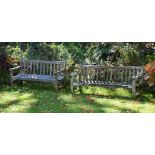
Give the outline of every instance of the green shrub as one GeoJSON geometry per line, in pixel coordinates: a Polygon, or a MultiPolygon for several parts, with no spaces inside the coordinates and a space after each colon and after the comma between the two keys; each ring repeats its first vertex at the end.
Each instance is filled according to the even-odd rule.
{"type": "Polygon", "coordinates": [[[140,52],[141,51],[139,51],[129,44],[128,44],[121,49],[120,50],[120,57],[122,60],[123,65],[142,65],[143,63],[142,56],[140,52]]]}

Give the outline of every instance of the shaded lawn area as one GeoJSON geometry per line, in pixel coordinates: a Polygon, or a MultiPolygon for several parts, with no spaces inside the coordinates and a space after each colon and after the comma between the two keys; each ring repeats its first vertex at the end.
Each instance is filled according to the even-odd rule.
{"type": "Polygon", "coordinates": [[[120,113],[118,112],[125,113],[134,113],[143,112],[141,113],[155,112],[155,95],[148,93],[143,93],[143,102],[138,99],[133,99],[131,92],[127,90],[122,88],[112,89],[97,87],[83,87],[82,90],[84,92],[80,93],[81,92],[77,91],[73,94],[71,94],[69,88],[59,90],[58,94],[53,87],[48,84],[43,84],[39,85],[38,83],[24,83],[22,88],[17,85],[12,88],[12,89],[8,86],[3,86],[0,90],[0,112],[7,112],[12,113],[12,112],[44,113],[120,113]]]}

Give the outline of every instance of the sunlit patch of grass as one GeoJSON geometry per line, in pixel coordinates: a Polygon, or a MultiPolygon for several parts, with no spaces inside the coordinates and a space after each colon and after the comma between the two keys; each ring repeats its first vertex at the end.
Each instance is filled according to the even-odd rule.
{"type": "Polygon", "coordinates": [[[73,94],[71,94],[69,89],[63,89],[58,91],[60,92],[55,92],[55,88],[54,90],[53,87],[47,85],[43,85],[34,84],[30,85],[24,84],[22,88],[18,87],[18,85],[14,86],[13,89],[6,87],[0,88],[0,112],[28,112],[39,113],[37,112],[46,113],[100,113],[98,112],[104,113],[108,112],[109,113],[115,112],[116,113],[124,113],[151,112],[155,112],[155,102],[154,95],[149,93],[143,93],[143,102],[138,99],[133,99],[130,91],[126,89],[121,88],[109,89],[101,87],[83,87],[81,92],[77,91],[73,94]]]}
{"type": "Polygon", "coordinates": [[[106,96],[110,96],[114,97],[117,96],[117,97],[121,96],[119,97],[123,96],[126,97],[124,96],[130,97],[132,96],[131,92],[127,89],[119,88],[114,88],[110,89],[110,88],[97,87],[93,87],[89,86],[91,87],[85,86],[87,87],[83,87],[82,89],[83,93],[88,94],[93,94],[106,96]]]}

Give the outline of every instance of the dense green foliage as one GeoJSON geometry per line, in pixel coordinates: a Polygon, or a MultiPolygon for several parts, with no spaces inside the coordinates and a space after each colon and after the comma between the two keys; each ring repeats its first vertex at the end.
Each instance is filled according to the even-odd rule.
{"type": "Polygon", "coordinates": [[[142,64],[144,60],[148,61],[155,58],[154,52],[155,48],[155,44],[153,43],[101,43],[103,42],[95,43],[89,43],[81,42],[83,43],[78,42],[72,43],[52,43],[44,42],[46,43],[29,42],[31,43],[0,43],[0,53],[4,53],[8,56],[15,57],[18,59],[23,55],[23,57],[31,59],[55,60],[65,60],[72,59],[77,63],[103,63],[108,60],[109,61],[114,62],[119,61],[125,65],[130,65],[128,64],[137,65],[142,64]]]}
{"type": "Polygon", "coordinates": [[[68,43],[64,42],[56,43],[44,42],[40,43],[40,42],[17,43],[13,42],[15,43],[0,43],[0,74],[4,74],[0,76],[2,82],[2,76],[4,82],[7,76],[8,76],[9,68],[12,66],[16,66],[19,62],[20,58],[32,59],[53,60],[67,60],[67,61],[72,63],[72,65],[77,63],[90,64],[94,64],[117,65],[144,65],[153,60],[155,60],[155,43],[109,43],[95,42],[97,43],[76,42],[68,43]]]}

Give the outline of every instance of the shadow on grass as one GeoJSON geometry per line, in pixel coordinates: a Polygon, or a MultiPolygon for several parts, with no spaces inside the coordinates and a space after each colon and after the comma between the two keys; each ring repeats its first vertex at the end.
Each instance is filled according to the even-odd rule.
{"type": "Polygon", "coordinates": [[[147,102],[154,104],[155,104],[155,94],[151,94],[145,93],[147,94],[143,95],[142,99],[142,103],[145,104],[147,102]]]}
{"type": "MultiPolygon", "coordinates": [[[[102,109],[103,109],[101,112],[105,112],[106,114],[107,110],[105,109],[110,108],[112,108],[114,111],[117,110],[121,113],[138,113],[139,111],[138,110],[134,110],[130,108],[125,107],[121,107],[113,104],[112,105],[108,103],[110,102],[107,101],[103,103],[105,104],[102,104],[98,102],[93,99],[90,99],[92,100],[88,103],[87,101],[87,104],[91,105],[90,104],[95,108],[102,109]]],[[[92,96],[90,97],[97,97],[94,95],[92,96]]],[[[109,98],[112,99],[116,99],[114,98],[109,98]]],[[[99,110],[97,111],[100,112],[99,110]]]]}
{"type": "MultiPolygon", "coordinates": [[[[120,92],[116,89],[118,88],[111,88],[113,89],[107,88],[106,89],[106,93],[103,92],[102,94],[98,94],[95,88],[93,89],[92,90],[90,86],[91,91],[89,92],[85,91],[87,92],[83,91],[84,90],[79,91],[81,95],[82,94],[94,96],[101,98],[114,99],[120,99],[127,100],[131,101],[129,100],[137,101],[143,104],[145,104],[147,102],[155,104],[155,93],[147,92],[143,91],[142,94],[135,97],[133,96],[131,92],[129,93],[128,91],[127,95],[125,92],[120,92]]],[[[86,89],[90,88],[87,85],[86,89]]],[[[102,93],[102,88],[101,91],[102,93]]],[[[103,89],[105,89],[104,87],[103,89]]]]}
{"type": "Polygon", "coordinates": [[[13,105],[18,105],[16,104],[20,103],[20,100],[16,99],[16,100],[9,101],[4,104],[0,104],[0,109],[4,109],[8,108],[13,105]]]}
{"type": "MultiPolygon", "coordinates": [[[[33,94],[37,100],[37,102],[29,107],[29,109],[27,109],[27,112],[45,112],[64,113],[91,113],[89,112],[96,113],[105,113],[107,112],[107,108],[115,109],[123,113],[127,112],[134,113],[138,112],[138,111],[130,109],[130,108],[115,106],[117,105],[112,105],[108,104],[108,101],[105,102],[105,104],[101,104],[93,100],[93,104],[92,102],[87,102],[85,97],[87,96],[85,95],[79,95],[78,94],[78,99],[72,100],[69,101],[69,103],[62,98],[60,97],[63,92],[63,90],[62,90],[58,93],[53,92],[53,88],[52,90],[50,89],[49,88],[48,93],[52,93],[49,95],[45,97],[49,97],[48,98],[48,100],[45,100],[44,94],[42,98],[41,93],[39,97],[38,95],[38,91],[35,91],[40,89],[40,90],[44,91],[44,89],[42,88],[34,87],[30,88],[29,86],[28,90],[26,88],[25,92],[27,92],[29,89],[31,93],[32,89],[33,90],[33,94]],[[41,105],[39,102],[44,100],[46,103],[41,102],[41,105]],[[53,106],[52,103],[52,99],[54,102],[53,106]],[[53,111],[48,110],[50,109],[53,109],[53,111]],[[69,106],[65,106],[68,104],[69,104],[69,106]],[[93,109],[95,110],[90,110],[93,109]]],[[[70,93],[68,92],[66,93],[65,91],[65,95],[70,95],[70,93]]],[[[72,97],[76,97],[77,95],[72,95],[72,97]]],[[[95,95],[94,95],[95,97],[97,96],[95,95]]],[[[116,97],[117,96],[113,97],[116,98],[116,97]]],[[[100,98],[102,97],[101,95],[100,98]]],[[[47,95],[46,93],[45,95],[47,95]]],[[[98,95],[97,97],[99,97],[98,95]]],[[[110,99],[112,99],[111,97],[110,99]]]]}
{"type": "MultiPolygon", "coordinates": [[[[108,99],[119,99],[128,100],[132,100],[134,99],[130,96],[121,96],[117,94],[115,95],[108,95],[88,93],[78,94],[74,94],[72,95],[68,89],[62,89],[58,91],[60,92],[55,92],[55,90],[53,86],[48,84],[42,84],[28,83],[30,84],[25,84],[21,87],[16,86],[11,89],[10,87],[2,89],[0,90],[3,91],[17,91],[19,96],[25,94],[31,94],[31,95],[35,101],[31,104],[23,111],[21,112],[36,113],[85,113],[83,112],[90,113],[106,113],[108,108],[111,109],[112,112],[116,110],[117,111],[123,113],[138,113],[139,111],[127,107],[114,105],[115,104],[109,104],[108,100],[102,103],[104,104],[102,104],[92,99],[91,103],[87,101],[86,98],[87,95],[91,95],[91,97],[94,97],[108,99]],[[65,100],[62,96],[63,95],[64,95],[69,98],[65,100]]],[[[18,100],[11,101],[7,103],[7,101],[5,105],[0,105],[0,108],[5,109],[6,109],[10,106],[15,105],[24,101],[20,99],[16,99],[18,100]]],[[[28,105],[31,100],[31,98],[27,98],[23,100],[28,100],[28,105]]],[[[149,102],[150,98],[146,96],[145,100],[149,102]]]]}

